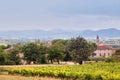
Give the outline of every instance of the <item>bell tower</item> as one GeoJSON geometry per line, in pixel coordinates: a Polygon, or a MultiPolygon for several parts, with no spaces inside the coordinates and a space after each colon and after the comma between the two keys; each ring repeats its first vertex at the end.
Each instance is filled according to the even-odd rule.
{"type": "Polygon", "coordinates": [[[97,34],[96,40],[96,44],[99,45],[99,36],[97,34]]]}

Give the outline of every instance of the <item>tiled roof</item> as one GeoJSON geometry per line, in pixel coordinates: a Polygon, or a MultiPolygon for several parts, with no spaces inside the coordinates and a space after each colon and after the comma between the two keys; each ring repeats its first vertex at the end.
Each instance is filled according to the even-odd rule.
{"type": "Polygon", "coordinates": [[[12,49],[10,48],[5,49],[6,52],[8,52],[12,49]]]}
{"type": "Polygon", "coordinates": [[[98,45],[97,48],[97,50],[116,50],[110,46],[106,45],[98,45]]]}

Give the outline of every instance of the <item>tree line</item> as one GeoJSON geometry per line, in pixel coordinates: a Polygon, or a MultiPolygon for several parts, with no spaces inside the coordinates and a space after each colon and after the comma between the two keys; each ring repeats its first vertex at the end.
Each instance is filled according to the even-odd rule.
{"type": "Polygon", "coordinates": [[[22,61],[25,62],[27,63],[25,64],[31,64],[31,62],[34,64],[43,64],[57,62],[59,65],[60,61],[71,61],[81,64],[83,60],[84,61],[89,60],[89,56],[97,49],[97,45],[96,44],[91,42],[87,42],[84,38],[80,37],[76,37],[78,38],[73,38],[66,40],[60,39],[56,39],[52,41],[52,45],[50,46],[47,45],[43,43],[29,43],[22,45],[7,46],[6,48],[2,46],[0,48],[0,64],[3,65],[18,65],[23,64],[22,61]],[[4,50],[7,49],[10,48],[9,52],[4,50]]]}

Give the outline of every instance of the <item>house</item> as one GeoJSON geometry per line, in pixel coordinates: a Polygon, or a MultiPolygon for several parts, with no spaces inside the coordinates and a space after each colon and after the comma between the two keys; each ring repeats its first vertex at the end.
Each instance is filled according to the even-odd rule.
{"type": "Polygon", "coordinates": [[[115,51],[117,49],[112,48],[112,46],[105,45],[101,43],[100,44],[99,36],[97,34],[96,42],[97,46],[97,50],[93,53],[92,52],[92,57],[103,57],[107,58],[112,56],[112,55],[115,51]]]}
{"type": "Polygon", "coordinates": [[[48,41],[47,44],[48,48],[50,46],[52,46],[52,42],[50,41],[48,41]]]}

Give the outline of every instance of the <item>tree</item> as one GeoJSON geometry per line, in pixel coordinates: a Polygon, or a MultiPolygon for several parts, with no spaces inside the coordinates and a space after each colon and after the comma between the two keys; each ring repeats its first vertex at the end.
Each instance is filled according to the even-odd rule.
{"type": "Polygon", "coordinates": [[[47,63],[47,48],[44,44],[40,44],[39,46],[38,44],[38,52],[39,50],[38,55],[38,63],[42,63],[43,64],[47,63]]]}
{"type": "Polygon", "coordinates": [[[61,60],[62,60],[64,55],[65,54],[63,54],[65,50],[65,46],[63,45],[64,44],[59,41],[55,41],[57,42],[53,43],[53,45],[49,47],[48,48],[48,59],[52,61],[51,62],[52,64],[54,59],[55,60],[56,59],[59,65],[60,61],[61,60]]]}
{"type": "Polygon", "coordinates": [[[53,44],[59,43],[65,45],[63,46],[67,45],[68,41],[69,40],[58,39],[56,39],[52,41],[52,45],[53,44]]]}
{"type": "Polygon", "coordinates": [[[72,59],[72,57],[68,51],[66,49],[65,54],[64,61],[71,61],[72,59]]]}
{"type": "Polygon", "coordinates": [[[47,49],[49,49],[48,52],[49,56],[48,54],[48,59],[52,61],[50,62],[53,63],[53,60],[56,59],[57,59],[58,64],[59,64],[59,60],[62,58],[62,54],[60,53],[62,53],[60,49],[58,47],[54,46],[51,46],[47,49]]]}
{"type": "Polygon", "coordinates": [[[7,60],[7,54],[2,48],[1,46],[0,49],[0,65],[5,65],[7,60]]]}
{"type": "Polygon", "coordinates": [[[89,43],[83,38],[82,37],[78,37],[76,38],[72,38],[68,46],[68,50],[69,52],[72,56],[74,61],[80,63],[78,64],[82,64],[83,59],[84,60],[87,60],[88,58],[89,55],[90,57],[91,50],[89,49],[90,47],[89,43]]]}
{"type": "Polygon", "coordinates": [[[62,46],[63,55],[62,53],[63,56],[63,60],[65,61],[69,61],[73,59],[72,58],[68,51],[67,47],[66,47],[68,44],[70,40],[57,39],[56,39],[52,41],[53,46],[54,44],[58,45],[61,44],[62,46]]]}
{"type": "Polygon", "coordinates": [[[33,43],[29,43],[25,45],[24,45],[22,50],[24,54],[24,58],[27,62],[28,64],[32,63],[30,62],[37,63],[38,59],[39,61],[39,55],[38,57],[39,53],[39,50],[37,44],[33,43]]]}
{"type": "Polygon", "coordinates": [[[22,46],[21,45],[17,45],[13,47],[8,54],[8,59],[10,60],[6,63],[8,64],[12,64],[17,65],[21,64],[22,57],[19,56],[19,55],[22,51],[22,46]]]}
{"type": "Polygon", "coordinates": [[[48,48],[48,58],[51,62],[52,65],[53,63],[53,61],[55,57],[55,53],[56,54],[54,50],[55,48],[51,46],[48,48]]]}
{"type": "Polygon", "coordinates": [[[20,51],[20,50],[19,46],[16,46],[13,48],[8,52],[7,52],[3,50],[11,47],[12,46],[3,47],[2,45],[0,48],[0,64],[9,65],[13,65],[20,64],[20,59],[18,55],[17,55],[20,51]]]}
{"type": "Polygon", "coordinates": [[[96,43],[90,42],[88,43],[90,47],[89,48],[91,55],[97,48],[97,47],[96,43]]]}
{"type": "Polygon", "coordinates": [[[112,57],[113,61],[118,62],[120,62],[120,49],[118,49],[114,52],[116,53],[113,53],[112,57]]]}
{"type": "Polygon", "coordinates": [[[23,48],[24,58],[27,62],[29,64],[32,62],[36,64],[39,63],[47,63],[47,48],[44,44],[40,43],[42,44],[29,43],[25,45],[24,46],[23,48]]]}

